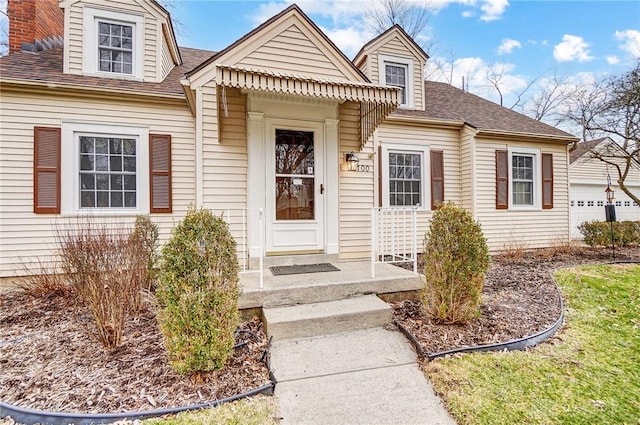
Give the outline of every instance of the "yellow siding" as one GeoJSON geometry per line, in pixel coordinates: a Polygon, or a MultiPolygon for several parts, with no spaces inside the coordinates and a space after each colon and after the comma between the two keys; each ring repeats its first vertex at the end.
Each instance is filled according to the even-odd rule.
{"type": "Polygon", "coordinates": [[[460,182],[461,198],[460,203],[462,207],[470,211],[475,215],[474,194],[475,177],[474,156],[474,147],[475,141],[473,131],[467,127],[461,132],[460,157],[460,182]]]}
{"type": "Polygon", "coordinates": [[[237,89],[226,88],[218,94],[214,85],[202,87],[205,107],[204,124],[204,168],[203,172],[204,206],[213,209],[242,209],[247,207],[247,149],[246,126],[246,96],[241,94],[237,89]],[[220,129],[216,128],[219,119],[220,129]],[[219,110],[215,110],[219,101],[219,110]],[[215,113],[221,114],[218,118],[215,113]],[[226,102],[226,115],[224,104],[226,102]]]}
{"type": "Polygon", "coordinates": [[[83,64],[83,57],[82,53],[83,47],[83,8],[81,3],[75,3],[70,6],[68,11],[70,18],[68,31],[69,37],[64,48],[68,50],[68,72],[74,74],[82,74],[83,64]]]}
{"type": "MultiPolygon", "coordinates": [[[[0,120],[0,206],[0,231],[2,242],[0,246],[0,277],[13,276],[23,274],[24,264],[33,261],[38,257],[46,259],[54,252],[54,225],[67,222],[70,217],[42,214],[33,214],[33,126],[60,126],[63,120],[101,124],[148,126],[150,133],[172,134],[173,214],[154,214],[151,219],[159,225],[162,241],[167,238],[172,227],[184,216],[189,204],[194,202],[195,173],[194,168],[194,126],[193,119],[187,106],[173,101],[142,103],[130,100],[89,99],[46,95],[41,93],[26,94],[13,92],[3,87],[2,98],[3,110],[0,120]]],[[[133,216],[112,217],[117,222],[133,222],[133,216]]]]}
{"type": "MultiPolygon", "coordinates": [[[[370,172],[352,172],[341,170],[339,174],[339,248],[341,260],[349,260],[369,258],[371,233],[370,212],[374,204],[374,192],[377,186],[374,182],[373,168],[376,166],[373,159],[369,159],[367,153],[373,153],[373,143],[368,143],[366,147],[362,150],[365,155],[360,155],[360,164],[370,166],[370,172]]],[[[360,107],[358,103],[347,102],[339,106],[339,151],[342,155],[346,152],[360,152],[359,126],[360,107]]]]}
{"type": "MultiPolygon", "coordinates": [[[[607,174],[611,175],[612,182],[615,183],[618,177],[617,170],[611,165],[609,165],[597,159],[591,159],[581,158],[570,165],[570,178],[572,183],[589,183],[606,185],[607,179],[607,174]]],[[[627,185],[640,185],[640,170],[636,167],[631,169],[625,183],[627,185]]],[[[614,160],[623,170],[626,165],[622,159],[614,160]]]]}
{"type": "Polygon", "coordinates": [[[162,40],[162,56],[161,60],[162,68],[161,79],[164,80],[174,67],[173,59],[172,59],[167,42],[165,37],[163,35],[162,40]]]}
{"type": "Polygon", "coordinates": [[[537,248],[551,246],[555,243],[569,239],[568,178],[566,146],[558,144],[546,144],[505,142],[486,140],[476,140],[476,217],[480,221],[485,237],[487,237],[490,249],[494,251],[517,247],[524,248],[537,248]],[[506,210],[495,210],[495,150],[506,150],[508,146],[521,147],[540,148],[541,153],[553,153],[554,183],[554,208],[547,210],[517,211],[512,209],[506,210]]]}
{"type": "Polygon", "coordinates": [[[294,24],[264,43],[240,60],[237,65],[250,67],[265,68],[272,70],[286,72],[299,73],[320,78],[324,77],[347,78],[326,55],[294,24]]]}

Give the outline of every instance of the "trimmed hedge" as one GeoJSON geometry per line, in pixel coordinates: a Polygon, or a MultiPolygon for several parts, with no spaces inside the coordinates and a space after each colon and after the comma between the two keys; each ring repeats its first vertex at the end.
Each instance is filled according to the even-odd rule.
{"type": "Polygon", "coordinates": [[[174,228],[171,237],[162,249],[162,259],[158,279],[157,296],[161,306],[158,317],[160,328],[163,333],[170,363],[178,373],[187,374],[210,371],[222,368],[233,353],[234,336],[239,320],[237,304],[240,294],[236,245],[227,225],[221,217],[214,216],[208,209],[192,209],[187,212],[186,218],[174,228]]]}
{"type": "Polygon", "coordinates": [[[481,293],[489,262],[488,248],[479,223],[475,221],[469,212],[448,202],[434,213],[425,242],[425,284],[421,293],[422,313],[439,323],[463,323],[480,316],[479,308],[482,302],[481,293]]]}
{"type": "MultiPolygon", "coordinates": [[[[611,223],[599,221],[583,222],[578,228],[584,237],[584,242],[590,246],[598,246],[611,247],[611,223]]],[[[640,221],[620,221],[613,223],[613,235],[615,246],[636,246],[640,245],[640,221]]]]}

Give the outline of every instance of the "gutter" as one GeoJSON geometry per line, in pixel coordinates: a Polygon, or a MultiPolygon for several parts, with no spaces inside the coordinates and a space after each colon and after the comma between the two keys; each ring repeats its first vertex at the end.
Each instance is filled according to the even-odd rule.
{"type": "Polygon", "coordinates": [[[413,124],[432,127],[449,128],[458,130],[464,127],[465,123],[461,121],[440,120],[427,118],[416,116],[411,116],[391,114],[384,120],[389,123],[406,124],[413,124]]]}
{"type": "Polygon", "coordinates": [[[63,90],[76,92],[80,91],[85,95],[93,93],[95,98],[99,94],[108,94],[113,95],[130,100],[130,96],[134,96],[142,98],[154,98],[169,99],[179,101],[185,101],[185,96],[181,94],[174,94],[155,92],[124,89],[116,89],[110,88],[89,86],[76,84],[43,82],[39,81],[31,81],[8,79],[4,79],[0,78],[0,86],[28,87],[34,89],[57,90],[63,90]]]}
{"type": "Polygon", "coordinates": [[[490,138],[502,140],[528,140],[535,139],[536,141],[545,142],[567,144],[573,143],[579,141],[577,137],[569,135],[565,136],[558,135],[531,133],[512,132],[496,130],[482,130],[478,129],[476,133],[476,137],[483,138],[490,138]]]}

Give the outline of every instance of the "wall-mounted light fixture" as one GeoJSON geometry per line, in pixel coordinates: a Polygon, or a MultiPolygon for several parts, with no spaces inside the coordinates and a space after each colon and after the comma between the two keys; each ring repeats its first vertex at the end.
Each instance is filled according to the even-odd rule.
{"type": "Polygon", "coordinates": [[[347,165],[349,171],[357,171],[359,162],[359,158],[355,155],[353,151],[349,152],[351,153],[346,153],[345,157],[345,161],[347,165]]]}

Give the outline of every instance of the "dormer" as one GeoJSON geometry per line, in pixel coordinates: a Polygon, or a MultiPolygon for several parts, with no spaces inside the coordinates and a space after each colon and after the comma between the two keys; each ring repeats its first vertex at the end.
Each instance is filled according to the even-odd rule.
{"type": "Polygon", "coordinates": [[[161,82],[173,68],[182,62],[176,41],[169,13],[154,0],[134,0],[122,1],[100,0],[60,0],[59,5],[64,11],[64,73],[149,82],[161,82]]]}
{"type": "Polygon", "coordinates": [[[373,83],[401,88],[400,108],[419,110],[424,110],[424,69],[428,56],[424,51],[400,26],[396,24],[365,45],[352,61],[373,83]]]}

